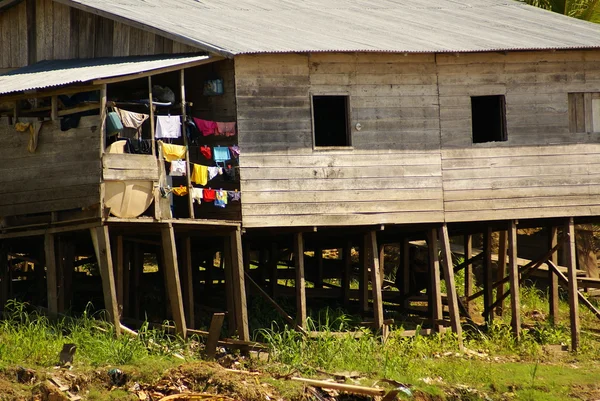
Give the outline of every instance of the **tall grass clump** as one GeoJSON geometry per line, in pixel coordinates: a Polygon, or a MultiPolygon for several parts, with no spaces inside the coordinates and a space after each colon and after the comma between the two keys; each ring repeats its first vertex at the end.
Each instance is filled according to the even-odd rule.
{"type": "Polygon", "coordinates": [[[98,314],[92,314],[89,308],[78,318],[65,317],[58,320],[51,320],[34,310],[27,310],[27,304],[9,300],[5,309],[5,319],[0,322],[0,363],[5,365],[52,366],[58,363],[60,352],[64,344],[71,343],[76,345],[75,363],[97,366],[135,364],[143,361],[149,357],[160,354],[167,355],[181,350],[185,345],[183,341],[177,338],[172,338],[162,331],[142,329],[138,337],[132,337],[125,335],[115,336],[114,327],[97,318],[98,314]]]}

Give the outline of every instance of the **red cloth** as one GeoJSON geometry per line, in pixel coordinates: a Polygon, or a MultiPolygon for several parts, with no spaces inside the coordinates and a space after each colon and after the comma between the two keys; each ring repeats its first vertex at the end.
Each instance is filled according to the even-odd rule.
{"type": "Polygon", "coordinates": [[[208,188],[204,188],[206,189],[203,189],[203,200],[206,202],[214,201],[216,198],[216,191],[212,189],[208,188]]]}
{"type": "Polygon", "coordinates": [[[217,134],[219,135],[230,136],[234,136],[235,134],[236,123],[234,122],[216,122],[217,126],[217,134]]]}
{"type": "Polygon", "coordinates": [[[207,136],[215,134],[217,130],[217,126],[216,122],[205,120],[204,120],[194,117],[193,119],[198,129],[202,132],[203,136],[207,136]]]}
{"type": "Polygon", "coordinates": [[[210,147],[208,146],[201,146],[200,149],[201,154],[207,159],[210,160],[212,159],[212,152],[210,147]]]}

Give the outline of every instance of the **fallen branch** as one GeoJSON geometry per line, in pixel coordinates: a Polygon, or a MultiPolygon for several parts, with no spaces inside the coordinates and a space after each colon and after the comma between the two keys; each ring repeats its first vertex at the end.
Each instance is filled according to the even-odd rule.
{"type": "Polygon", "coordinates": [[[291,380],[301,382],[309,385],[315,387],[333,389],[350,393],[357,394],[373,396],[383,396],[387,393],[384,389],[380,389],[371,387],[358,386],[326,381],[315,380],[298,377],[292,377],[291,380]]]}

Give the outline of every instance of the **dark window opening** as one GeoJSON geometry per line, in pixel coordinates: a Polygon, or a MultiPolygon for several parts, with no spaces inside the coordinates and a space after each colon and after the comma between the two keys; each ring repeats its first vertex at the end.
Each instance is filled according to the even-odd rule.
{"type": "Polygon", "coordinates": [[[351,146],[348,125],[348,96],[313,96],[313,110],[314,128],[315,146],[351,146]]]}
{"type": "Polygon", "coordinates": [[[506,141],[507,137],[505,115],[505,99],[503,95],[495,95],[493,96],[481,96],[471,97],[472,115],[472,133],[473,143],[481,143],[501,141],[506,141]]]}

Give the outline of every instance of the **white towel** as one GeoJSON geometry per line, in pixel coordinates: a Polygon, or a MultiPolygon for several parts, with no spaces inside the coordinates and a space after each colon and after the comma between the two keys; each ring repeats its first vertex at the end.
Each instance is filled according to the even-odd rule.
{"type": "Polygon", "coordinates": [[[181,137],[181,121],[180,116],[157,116],[157,120],[155,136],[156,139],[165,138],[177,138],[181,137]]]}

